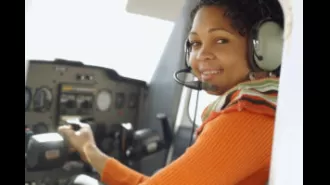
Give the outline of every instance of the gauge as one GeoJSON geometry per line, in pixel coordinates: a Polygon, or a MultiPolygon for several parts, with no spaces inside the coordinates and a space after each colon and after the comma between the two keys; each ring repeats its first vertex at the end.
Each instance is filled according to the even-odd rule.
{"type": "Polygon", "coordinates": [[[42,87],[37,90],[34,96],[33,102],[34,110],[38,112],[44,112],[49,110],[51,106],[52,98],[52,94],[51,90],[46,87],[42,87]]]}
{"type": "Polygon", "coordinates": [[[26,112],[29,107],[31,102],[32,97],[32,93],[30,88],[29,87],[25,87],[25,110],[26,112]]]}
{"type": "Polygon", "coordinates": [[[97,94],[96,99],[96,103],[98,110],[103,111],[105,111],[109,109],[111,105],[112,101],[111,93],[108,91],[106,90],[102,90],[97,94]]]}

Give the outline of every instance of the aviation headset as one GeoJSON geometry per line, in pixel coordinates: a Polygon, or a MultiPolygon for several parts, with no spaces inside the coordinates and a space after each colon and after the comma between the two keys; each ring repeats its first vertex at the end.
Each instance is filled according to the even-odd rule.
{"type": "MultiPolygon", "coordinates": [[[[262,71],[269,72],[273,72],[280,68],[282,60],[283,40],[283,30],[281,26],[268,16],[263,16],[267,17],[257,23],[252,27],[251,31],[248,36],[248,60],[251,72],[258,72],[262,71]]],[[[179,70],[174,74],[174,78],[176,82],[189,88],[197,90],[202,90],[202,82],[199,81],[185,82],[179,79],[178,76],[179,73],[191,73],[191,67],[189,64],[189,55],[191,51],[191,47],[189,42],[187,39],[184,46],[185,58],[185,64],[186,68],[179,70]]],[[[265,6],[267,10],[269,10],[267,6],[263,3],[259,1],[259,4],[265,6]]],[[[263,8],[261,13],[264,15],[263,8]]]]}

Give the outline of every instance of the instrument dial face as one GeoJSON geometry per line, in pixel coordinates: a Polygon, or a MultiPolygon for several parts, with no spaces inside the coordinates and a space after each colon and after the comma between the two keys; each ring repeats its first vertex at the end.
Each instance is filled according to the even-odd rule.
{"type": "Polygon", "coordinates": [[[46,87],[42,87],[37,90],[34,96],[33,102],[34,110],[38,112],[44,112],[49,110],[51,106],[52,100],[52,94],[51,90],[46,87]]]}
{"type": "Polygon", "coordinates": [[[112,100],[111,93],[109,91],[105,90],[101,90],[97,95],[96,99],[96,103],[97,109],[101,111],[105,111],[109,110],[110,106],[111,106],[112,100]]]}

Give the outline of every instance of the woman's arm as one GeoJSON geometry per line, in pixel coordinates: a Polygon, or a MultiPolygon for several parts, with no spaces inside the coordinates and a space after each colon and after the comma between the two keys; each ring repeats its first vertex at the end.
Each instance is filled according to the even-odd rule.
{"type": "MultiPolygon", "coordinates": [[[[253,113],[246,111],[223,114],[213,120],[205,126],[202,132],[194,145],[189,148],[181,157],[149,178],[128,168],[116,160],[106,156],[97,150],[92,145],[87,154],[91,163],[100,173],[102,177],[102,181],[108,184],[115,185],[170,185],[187,184],[191,185],[210,184],[235,184],[245,179],[262,168],[269,167],[273,133],[274,117],[271,117],[253,113]]],[[[259,182],[266,181],[266,177],[260,177],[259,182]]]]}
{"type": "Polygon", "coordinates": [[[115,159],[106,155],[98,149],[96,145],[94,144],[89,144],[89,143],[84,147],[84,151],[86,158],[86,159],[90,164],[92,166],[96,169],[99,174],[107,173],[107,178],[109,178],[111,182],[111,183],[106,180],[102,180],[106,183],[108,183],[112,185],[119,184],[121,185],[128,184],[136,185],[143,181],[145,181],[148,177],[144,176],[144,175],[133,170],[125,166],[115,159]]]}
{"type": "Polygon", "coordinates": [[[87,143],[84,147],[85,158],[84,160],[90,163],[91,167],[92,165],[96,171],[101,174],[103,172],[105,165],[107,161],[110,157],[106,155],[98,149],[96,145],[92,143],[87,143]]]}

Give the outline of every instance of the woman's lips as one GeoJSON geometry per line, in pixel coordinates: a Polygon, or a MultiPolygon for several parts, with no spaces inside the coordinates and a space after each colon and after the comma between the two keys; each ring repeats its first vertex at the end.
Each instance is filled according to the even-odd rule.
{"type": "Polygon", "coordinates": [[[205,70],[202,72],[201,73],[201,77],[202,81],[208,81],[215,77],[215,76],[220,75],[224,72],[223,71],[222,69],[218,70],[205,70]]]}

